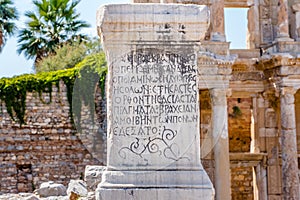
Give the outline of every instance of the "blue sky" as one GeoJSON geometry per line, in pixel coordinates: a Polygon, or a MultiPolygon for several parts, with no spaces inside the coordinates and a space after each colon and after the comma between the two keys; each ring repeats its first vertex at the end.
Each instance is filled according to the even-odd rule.
{"type": "MultiPolygon", "coordinates": [[[[17,47],[17,37],[8,38],[7,42],[3,50],[0,54],[0,77],[10,77],[26,73],[34,73],[33,66],[33,60],[27,60],[22,54],[18,55],[16,51],[17,47]]],[[[231,48],[241,48],[246,45],[243,45],[243,41],[245,37],[246,30],[245,26],[245,21],[243,25],[243,20],[236,20],[237,16],[241,19],[242,15],[245,20],[245,11],[240,9],[225,9],[225,20],[231,22],[226,24],[225,29],[227,37],[227,41],[233,40],[237,42],[231,44],[231,48]]],[[[83,32],[96,37],[96,12],[99,7],[103,4],[114,3],[129,3],[131,0],[83,0],[78,4],[77,10],[81,15],[81,19],[87,21],[91,26],[90,28],[83,30],[83,32]]],[[[34,6],[31,4],[32,0],[15,0],[15,5],[18,10],[20,18],[17,23],[18,28],[22,28],[26,19],[24,16],[25,11],[34,10],[34,6]]]]}

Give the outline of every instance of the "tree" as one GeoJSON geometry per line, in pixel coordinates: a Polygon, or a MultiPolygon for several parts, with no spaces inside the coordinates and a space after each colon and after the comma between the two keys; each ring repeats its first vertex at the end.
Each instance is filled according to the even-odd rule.
{"type": "Polygon", "coordinates": [[[54,51],[55,51],[55,54],[43,59],[37,63],[36,68],[36,72],[38,73],[40,72],[53,71],[71,68],[73,67],[80,62],[88,55],[98,53],[103,51],[101,47],[101,45],[100,40],[95,38],[91,39],[90,38],[85,41],[80,43],[78,42],[66,43],[61,46],[56,47],[54,51]]]}
{"type": "Polygon", "coordinates": [[[13,2],[10,0],[0,0],[0,52],[1,52],[5,44],[6,40],[8,36],[12,36],[17,28],[16,27],[15,23],[12,21],[18,19],[18,16],[17,11],[15,7],[13,7],[13,2]]]}
{"type": "Polygon", "coordinates": [[[37,13],[30,11],[25,13],[25,16],[30,19],[26,23],[26,27],[20,31],[18,42],[18,53],[20,54],[23,52],[27,58],[35,58],[35,64],[42,59],[50,55],[55,54],[55,48],[65,43],[72,41],[82,41],[84,38],[84,36],[78,33],[81,29],[89,26],[86,22],[78,19],[80,14],[76,13],[75,8],[81,0],[33,0],[33,3],[37,9],[37,13]]]}

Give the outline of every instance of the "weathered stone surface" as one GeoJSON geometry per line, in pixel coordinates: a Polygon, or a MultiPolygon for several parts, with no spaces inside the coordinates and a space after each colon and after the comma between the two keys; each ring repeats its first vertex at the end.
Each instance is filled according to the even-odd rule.
{"type": "Polygon", "coordinates": [[[210,90],[211,97],[212,101],[212,117],[213,117],[212,121],[213,143],[213,147],[215,162],[215,185],[217,193],[216,194],[216,199],[218,200],[225,199],[229,199],[231,196],[230,191],[230,187],[221,187],[224,185],[230,185],[230,171],[229,150],[228,127],[227,101],[226,98],[227,91],[223,89],[214,89],[210,90]]]}
{"type": "Polygon", "coordinates": [[[20,193],[18,194],[10,194],[0,195],[0,200],[39,200],[41,199],[34,194],[28,193],[20,193]]]}
{"type": "MultiPolygon", "coordinates": [[[[98,10],[97,19],[97,24],[99,32],[109,34],[109,37],[102,37],[103,42],[110,42],[110,44],[124,44],[124,41],[173,41],[177,40],[188,41],[194,41],[203,40],[209,24],[209,12],[207,7],[201,7],[190,5],[168,4],[160,5],[162,4],[151,4],[147,5],[143,4],[116,4],[114,5],[107,5],[103,6],[98,10]],[[180,22],[184,15],[185,17],[184,24],[180,23],[180,22]],[[139,13],[135,12],[137,9],[139,13]]],[[[114,57],[115,60],[118,57],[114,57]]]]}
{"type": "Polygon", "coordinates": [[[30,195],[30,196],[25,198],[25,200],[39,200],[39,198],[38,197],[34,195],[30,195]]]}
{"type": "MultiPolygon", "coordinates": [[[[157,5],[153,4],[151,7],[139,5],[110,5],[101,9],[105,12],[99,14],[100,29],[103,33],[103,40],[109,59],[113,53],[116,60],[109,60],[110,65],[114,68],[109,72],[109,94],[113,101],[109,100],[109,107],[108,115],[111,120],[108,126],[109,138],[115,137],[120,139],[114,139],[114,145],[109,146],[110,155],[108,158],[108,166],[116,168],[133,169],[141,168],[146,169],[155,169],[163,166],[168,168],[185,166],[189,168],[199,166],[199,161],[194,160],[199,157],[193,154],[197,152],[195,143],[191,144],[192,141],[178,139],[182,137],[175,137],[176,132],[182,131],[186,132],[197,124],[188,122],[176,124],[174,120],[168,119],[172,121],[172,129],[165,125],[165,117],[163,117],[168,110],[164,110],[158,118],[156,118],[157,114],[148,115],[146,119],[135,118],[135,113],[131,111],[128,116],[121,110],[128,107],[139,106],[136,100],[143,98],[145,106],[154,105],[153,109],[157,109],[160,103],[156,99],[158,91],[163,94],[166,99],[171,93],[175,97],[179,95],[180,91],[176,92],[171,88],[161,88],[162,91],[157,90],[162,85],[166,83],[167,79],[162,79],[157,83],[153,82],[151,83],[141,82],[145,85],[142,88],[140,82],[136,83],[126,81],[141,75],[147,76],[152,79],[157,79],[158,75],[168,76],[173,73],[175,77],[172,87],[183,83],[187,86],[185,91],[181,91],[182,94],[195,93],[195,79],[179,81],[180,74],[177,70],[185,70],[181,73],[192,76],[196,69],[187,69],[196,65],[196,55],[194,53],[194,44],[187,40],[196,39],[200,39],[204,37],[203,30],[208,28],[208,16],[206,7],[191,6],[167,5],[157,5]],[[130,27],[142,22],[145,17],[139,14],[146,12],[149,17],[146,22],[154,25],[150,28],[141,27],[133,33],[147,31],[146,35],[141,34],[140,42],[136,44],[137,50],[131,50],[130,38],[134,31],[128,30],[123,30],[122,34],[119,38],[123,37],[123,41],[118,43],[118,48],[112,45],[117,41],[112,41],[105,35],[116,32],[110,25],[112,19],[115,23],[119,23],[130,27]],[[143,152],[140,146],[133,150],[131,144],[145,143],[148,148],[146,137],[158,134],[171,134],[174,141],[170,142],[176,144],[168,149],[159,149],[167,159],[158,159],[158,154],[152,154],[147,149],[145,153],[141,155],[137,152],[143,152]],[[181,17],[177,23],[185,24],[185,32],[193,36],[179,37],[173,26],[164,26],[164,29],[171,34],[171,38],[164,41],[156,40],[153,35],[161,33],[159,24],[164,23],[171,24],[177,20],[177,14],[184,14],[185,18],[181,17]],[[177,41],[178,40],[185,46],[171,45],[167,48],[168,53],[162,45],[167,41],[177,41]],[[190,150],[185,153],[188,159],[180,159],[182,155],[178,150],[177,145],[184,149],[189,146],[190,150]],[[163,71],[159,72],[156,68],[156,61],[167,67],[163,71]],[[151,98],[146,99],[134,90],[140,90],[151,98]],[[151,43],[156,42],[155,46],[148,48],[149,38],[151,43]],[[143,135],[136,140],[132,140],[134,135],[143,135]],[[176,68],[168,68],[170,61],[176,68]],[[180,62],[188,67],[180,69],[180,62]],[[152,124],[156,126],[149,126],[149,131],[143,126],[152,124]],[[200,30],[195,36],[195,29],[196,27],[200,30]],[[144,69],[144,71],[136,70],[137,67],[144,69]],[[126,12],[117,13],[121,10],[125,10],[126,12]],[[151,60],[138,59],[143,57],[151,60]],[[154,21],[158,16],[160,21],[154,21]],[[130,98],[125,94],[129,92],[130,98]],[[142,129],[137,128],[142,124],[142,129]],[[146,88],[152,87],[151,91],[146,88]],[[121,66],[129,66],[125,68],[121,66]],[[154,122],[155,118],[158,122],[154,122]],[[123,159],[122,163],[119,159],[123,159]]],[[[179,121],[187,117],[193,121],[197,118],[192,114],[187,114],[186,109],[179,108],[184,115],[180,117],[179,121]]],[[[185,108],[193,106],[194,99],[199,97],[192,95],[190,100],[183,100],[188,104],[183,107],[185,108]]],[[[149,145],[153,145],[158,148],[157,144],[152,144],[151,140],[149,145]]],[[[179,122],[177,116],[175,121],[179,122]]],[[[154,110],[155,113],[159,112],[154,110]]]]}
{"type": "Polygon", "coordinates": [[[88,200],[95,200],[96,199],[95,194],[95,192],[89,192],[88,195],[89,196],[85,199],[88,200]]]}
{"type": "Polygon", "coordinates": [[[81,197],[87,197],[88,195],[87,185],[84,181],[80,180],[70,180],[69,185],[68,183],[67,194],[71,199],[71,196],[77,196],[78,198],[81,197]]]}
{"type": "Polygon", "coordinates": [[[211,40],[214,41],[218,41],[225,42],[226,40],[224,32],[225,32],[224,25],[224,0],[220,0],[216,1],[212,1],[211,12],[212,10],[212,27],[211,40]]]}
{"type": "Polygon", "coordinates": [[[281,89],[280,97],[281,123],[281,134],[282,156],[282,163],[283,195],[284,199],[300,199],[299,183],[299,179],[298,172],[299,174],[298,163],[297,145],[296,141],[297,139],[296,135],[295,112],[294,96],[295,92],[296,92],[294,88],[285,87],[281,89]]]}
{"type": "Polygon", "coordinates": [[[275,181],[282,177],[282,175],[281,171],[280,166],[276,165],[274,166],[270,166],[267,168],[268,178],[268,190],[269,194],[281,194],[282,186],[280,183],[281,182],[275,181]]]}
{"type": "Polygon", "coordinates": [[[277,13],[278,11],[277,24],[278,31],[277,36],[277,40],[280,41],[290,41],[292,40],[289,35],[289,22],[288,17],[289,19],[288,12],[288,1],[286,0],[279,0],[278,4],[278,8],[277,13]]]}
{"type": "Polygon", "coordinates": [[[193,188],[194,189],[181,188],[183,189],[176,188],[172,188],[171,191],[173,192],[169,192],[165,189],[158,189],[154,190],[148,189],[135,189],[135,190],[128,188],[126,188],[121,190],[113,189],[108,189],[102,193],[101,194],[100,196],[96,196],[96,200],[108,200],[112,199],[116,196],[120,199],[134,199],[134,198],[146,200],[164,200],[171,199],[178,200],[187,199],[192,200],[205,199],[212,199],[211,193],[210,190],[206,190],[193,188]],[[199,194],[201,194],[200,198],[199,199],[199,194]]]}
{"type": "Polygon", "coordinates": [[[208,27],[208,12],[206,6],[163,4],[153,4],[147,5],[138,4],[136,5],[107,5],[100,9],[98,15],[98,25],[108,61],[108,151],[107,170],[103,172],[102,181],[99,185],[96,194],[96,199],[129,199],[133,197],[139,199],[180,199],[185,197],[189,199],[212,199],[214,194],[211,183],[200,162],[198,101],[197,76],[197,50],[199,46],[198,41],[202,40],[208,27]],[[111,39],[115,36],[119,41],[111,39]]]}
{"type": "Polygon", "coordinates": [[[298,3],[300,2],[296,3],[293,5],[292,6],[293,11],[295,12],[299,12],[300,10],[300,3],[298,3]]]}
{"type": "Polygon", "coordinates": [[[41,197],[61,196],[63,196],[67,195],[66,190],[67,190],[65,186],[64,185],[55,183],[51,181],[43,183],[42,183],[39,189],[36,190],[36,193],[41,197]]]}
{"type": "Polygon", "coordinates": [[[87,165],[85,169],[85,173],[84,180],[85,180],[87,185],[88,191],[95,191],[95,188],[96,190],[98,184],[100,183],[102,179],[102,175],[103,171],[107,169],[106,166],[93,166],[87,165]]]}
{"type": "MultiPolygon", "coordinates": [[[[83,143],[85,142],[79,138],[76,130],[73,126],[70,119],[69,106],[66,87],[64,84],[60,84],[60,91],[54,85],[52,89],[52,103],[46,104],[42,100],[49,93],[41,93],[41,99],[38,93],[28,92],[26,100],[26,111],[25,115],[26,125],[20,126],[17,121],[12,120],[8,113],[4,101],[0,102],[0,178],[1,182],[0,191],[6,193],[31,192],[38,187],[44,182],[51,180],[62,184],[67,185],[70,179],[79,179],[83,174],[86,165],[97,164],[103,164],[106,159],[105,149],[97,155],[100,161],[93,158],[83,143]]],[[[96,96],[97,108],[101,103],[101,94],[98,88],[96,96]]],[[[103,139],[97,139],[97,146],[105,146],[103,139]]],[[[99,109],[97,116],[102,114],[99,109]]],[[[84,123],[84,127],[89,125],[89,123],[84,123]]],[[[97,126],[103,124],[103,120],[97,126]]],[[[84,135],[91,135],[89,133],[84,135]]],[[[96,119],[100,121],[98,117],[96,119]]]]}

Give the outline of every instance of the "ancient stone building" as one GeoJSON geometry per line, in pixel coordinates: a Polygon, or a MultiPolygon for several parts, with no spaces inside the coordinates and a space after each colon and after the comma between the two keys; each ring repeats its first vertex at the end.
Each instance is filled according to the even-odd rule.
{"type": "MultiPolygon", "coordinates": [[[[199,56],[199,74],[202,79],[199,81],[200,99],[202,162],[214,185],[217,199],[250,200],[261,200],[300,199],[299,168],[300,138],[300,10],[300,1],[296,0],[235,0],[167,0],[163,1],[157,0],[136,0],[135,3],[189,3],[210,6],[210,28],[205,40],[201,41],[202,52],[211,52],[210,56],[199,56]],[[224,11],[225,7],[248,8],[248,24],[247,49],[230,49],[230,44],[226,39],[224,28],[224,11]],[[218,128],[218,120],[225,120],[228,126],[221,130],[229,137],[215,138],[212,134],[213,130],[218,128]]],[[[18,192],[29,191],[44,180],[49,179],[66,183],[70,178],[79,178],[85,164],[93,164],[106,163],[93,160],[76,135],[76,131],[72,128],[67,114],[69,105],[66,101],[66,93],[59,95],[54,91],[52,96],[65,99],[63,104],[59,101],[46,105],[42,104],[33,94],[29,94],[27,102],[27,113],[28,125],[21,127],[11,121],[2,102],[0,133],[0,192],[18,192]]],[[[104,158],[105,150],[100,157],[104,158]]]]}

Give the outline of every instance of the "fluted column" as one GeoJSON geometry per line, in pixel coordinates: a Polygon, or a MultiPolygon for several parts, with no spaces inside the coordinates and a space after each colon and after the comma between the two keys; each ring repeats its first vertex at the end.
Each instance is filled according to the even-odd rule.
{"type": "Polygon", "coordinates": [[[277,36],[276,40],[278,41],[282,41],[291,40],[289,32],[289,28],[288,11],[288,0],[280,0],[278,1],[277,16],[277,25],[278,29],[277,36]]]}
{"type": "Polygon", "coordinates": [[[283,199],[286,200],[296,199],[300,199],[299,190],[298,164],[297,149],[297,143],[295,115],[295,106],[294,102],[295,100],[294,95],[296,91],[293,87],[282,87],[280,93],[280,99],[281,121],[281,132],[282,166],[283,192],[283,199]]]}
{"type": "Polygon", "coordinates": [[[226,90],[222,89],[211,89],[210,92],[212,100],[212,104],[213,118],[212,123],[214,146],[215,170],[215,182],[216,196],[216,200],[231,200],[231,194],[230,167],[229,152],[228,129],[228,118],[227,107],[226,90]]]}
{"type": "Polygon", "coordinates": [[[224,0],[212,0],[211,10],[212,14],[212,26],[211,39],[212,41],[216,41],[225,42],[226,41],[224,25],[224,0]]]}

